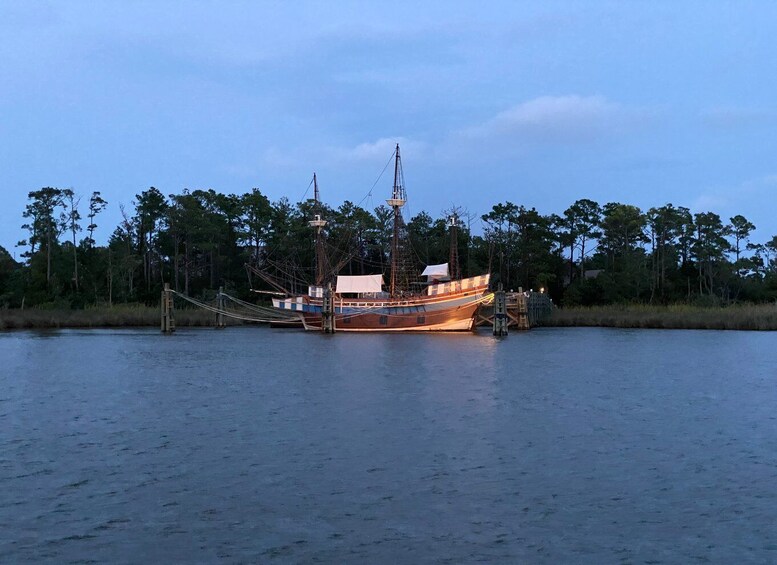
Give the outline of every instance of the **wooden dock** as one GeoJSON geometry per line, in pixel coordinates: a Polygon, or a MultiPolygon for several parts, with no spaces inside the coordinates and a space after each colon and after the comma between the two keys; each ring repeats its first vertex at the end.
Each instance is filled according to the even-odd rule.
{"type": "MultiPolygon", "coordinates": [[[[530,330],[530,325],[528,315],[528,306],[525,294],[522,292],[505,292],[507,327],[508,329],[523,330],[530,330]]],[[[493,304],[482,304],[476,313],[475,322],[476,326],[483,326],[494,327],[495,309],[493,304]]]]}
{"type": "MultiPolygon", "coordinates": [[[[519,331],[528,330],[543,318],[550,314],[552,307],[552,303],[547,294],[534,292],[505,292],[507,328],[519,331]]],[[[482,304],[476,313],[475,322],[476,326],[483,326],[494,327],[495,308],[493,304],[482,304]]]]}

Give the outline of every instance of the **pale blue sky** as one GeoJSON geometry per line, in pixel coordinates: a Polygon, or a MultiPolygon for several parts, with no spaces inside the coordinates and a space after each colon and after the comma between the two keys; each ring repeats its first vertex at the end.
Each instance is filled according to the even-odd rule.
{"type": "MultiPolygon", "coordinates": [[[[324,199],[332,205],[364,199],[397,142],[402,145],[410,215],[425,210],[435,216],[455,204],[479,215],[505,199],[559,214],[577,198],[632,203],[645,209],[670,202],[728,217],[741,212],[758,226],[753,239],[763,241],[777,233],[777,6],[774,2],[163,2],[0,1],[0,244],[11,250],[24,235],[20,228],[27,192],[46,186],[70,187],[85,197],[99,189],[110,204],[99,223],[98,240],[103,241],[119,220],[119,203],[129,206],[135,194],[153,185],[167,194],[189,187],[241,193],[257,186],[274,201],[284,195],[297,202],[316,170],[324,199]]],[[[364,204],[379,205],[391,190],[387,175],[364,204]]]]}

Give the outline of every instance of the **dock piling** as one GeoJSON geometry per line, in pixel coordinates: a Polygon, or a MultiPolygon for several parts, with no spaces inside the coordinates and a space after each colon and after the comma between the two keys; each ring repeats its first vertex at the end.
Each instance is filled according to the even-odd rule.
{"type": "Polygon", "coordinates": [[[165,334],[172,334],[175,330],[173,297],[173,296],[169,283],[165,283],[161,295],[161,331],[165,334]]]}
{"type": "Polygon", "coordinates": [[[322,331],[325,333],[335,333],[335,318],[334,314],[335,310],[335,298],[331,283],[330,282],[324,290],[322,309],[322,331]]]}
{"type": "Polygon", "coordinates": [[[506,296],[501,282],[495,294],[494,301],[493,335],[498,336],[508,336],[508,322],[506,296]]]}
{"type": "Polygon", "coordinates": [[[217,298],[217,308],[218,310],[216,314],[216,329],[222,329],[226,327],[225,318],[223,313],[225,306],[225,301],[223,293],[223,286],[221,286],[218,293],[217,298]]]}

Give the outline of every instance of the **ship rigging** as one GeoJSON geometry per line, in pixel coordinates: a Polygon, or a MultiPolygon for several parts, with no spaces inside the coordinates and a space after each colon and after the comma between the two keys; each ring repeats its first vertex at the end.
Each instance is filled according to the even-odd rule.
{"type": "MultiPolygon", "coordinates": [[[[307,330],[343,331],[467,331],[473,328],[475,314],[479,305],[492,297],[488,294],[489,274],[461,279],[458,273],[458,255],[454,238],[448,263],[428,266],[420,275],[427,278],[420,290],[412,286],[413,268],[402,210],[407,201],[399,145],[397,144],[394,156],[394,179],[391,197],[385,201],[392,210],[392,231],[390,257],[389,281],[384,290],[384,273],[365,275],[340,275],[340,269],[351,259],[348,255],[333,268],[329,266],[324,242],[326,222],[322,216],[316,175],[313,176],[314,192],[313,218],[307,224],[314,230],[315,244],[315,281],[304,294],[289,293],[286,298],[273,298],[273,307],[295,313],[307,330]]],[[[456,238],[457,219],[454,214],[448,221],[452,237],[456,238]]]]}

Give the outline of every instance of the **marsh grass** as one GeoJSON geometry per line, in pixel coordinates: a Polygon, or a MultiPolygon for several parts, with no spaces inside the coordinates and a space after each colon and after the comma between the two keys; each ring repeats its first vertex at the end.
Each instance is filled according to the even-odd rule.
{"type": "MultiPolygon", "coordinates": [[[[623,305],[554,309],[551,316],[538,322],[538,326],[557,327],[607,327],[632,328],[742,330],[777,330],[777,304],[741,305],[713,308],[684,305],[660,306],[636,305],[623,305]]],[[[158,308],[139,305],[118,305],[111,307],[103,306],[79,310],[69,309],[39,309],[35,308],[0,310],[0,330],[50,328],[160,327],[160,313],[158,308]]],[[[196,309],[175,309],[176,327],[214,326],[214,314],[196,309]]],[[[227,319],[227,324],[239,324],[239,321],[227,319]]]]}
{"type": "Polygon", "coordinates": [[[587,326],[592,327],[682,329],[749,330],[777,330],[777,304],[764,304],[760,305],[736,305],[725,307],[712,308],[684,305],[660,306],[636,305],[613,305],[607,306],[555,309],[550,317],[542,321],[537,325],[559,327],[587,326]]]}
{"type": "MultiPolygon", "coordinates": [[[[111,307],[96,307],[79,310],[71,309],[42,309],[30,308],[22,310],[16,309],[0,310],[0,330],[47,328],[88,328],[160,326],[160,308],[138,305],[118,305],[111,307]]],[[[175,322],[177,327],[214,326],[214,314],[203,310],[187,309],[175,309],[175,322]]],[[[234,324],[236,321],[228,320],[227,324],[234,324]]]]}

